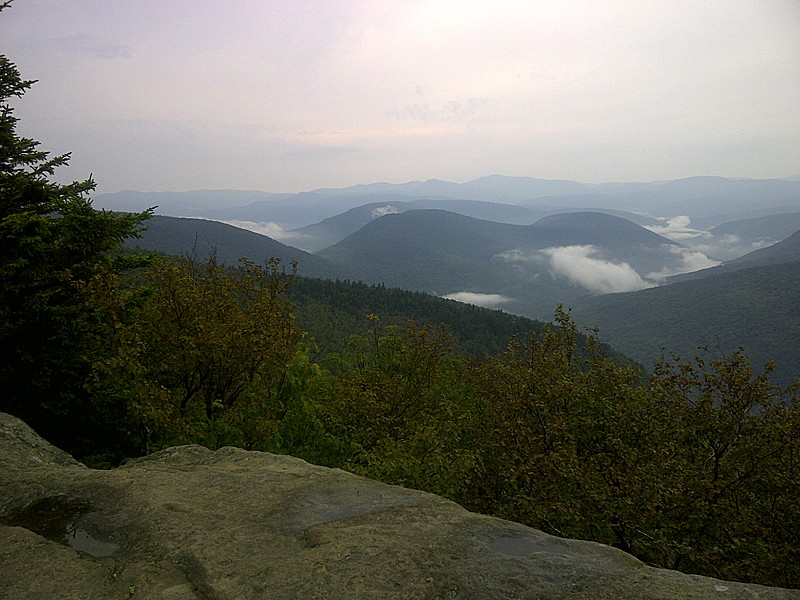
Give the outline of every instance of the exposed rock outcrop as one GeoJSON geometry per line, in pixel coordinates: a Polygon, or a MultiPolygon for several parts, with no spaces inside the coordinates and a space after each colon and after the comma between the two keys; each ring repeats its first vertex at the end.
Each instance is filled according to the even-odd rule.
{"type": "Polygon", "coordinates": [[[651,568],[622,552],[596,543],[559,539],[515,523],[471,513],[437,496],[371,481],[337,470],[314,466],[295,458],[227,448],[214,452],[193,445],[165,450],[110,471],[90,470],[45,442],[16,418],[0,413],[0,598],[163,598],[174,599],[313,598],[715,598],[800,598],[800,592],[724,581],[651,568]]]}

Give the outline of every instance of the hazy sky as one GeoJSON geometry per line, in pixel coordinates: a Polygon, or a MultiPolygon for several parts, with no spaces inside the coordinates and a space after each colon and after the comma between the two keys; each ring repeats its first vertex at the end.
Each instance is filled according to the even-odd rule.
{"type": "Polygon", "coordinates": [[[44,150],[73,153],[72,164],[59,179],[79,179],[94,173],[100,193],[128,189],[152,191],[225,188],[294,191],[381,181],[399,182],[437,178],[460,182],[490,174],[600,181],[646,181],[704,175],[763,178],[800,175],[800,0],[556,0],[544,2],[381,0],[17,0],[0,15],[0,51],[16,63],[25,78],[40,80],[24,98],[14,102],[20,133],[41,141],[44,150]]]}

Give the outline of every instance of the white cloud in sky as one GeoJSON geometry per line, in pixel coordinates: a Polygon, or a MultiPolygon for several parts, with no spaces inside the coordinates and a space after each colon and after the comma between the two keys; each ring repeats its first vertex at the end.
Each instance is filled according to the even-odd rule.
{"type": "Polygon", "coordinates": [[[512,298],[499,294],[490,294],[461,291],[442,296],[443,298],[450,299],[487,308],[495,308],[512,300],[512,298]]]}
{"type": "Polygon", "coordinates": [[[634,291],[656,286],[655,284],[644,279],[627,262],[614,262],[603,259],[599,256],[598,250],[593,245],[574,245],[570,246],[547,248],[539,252],[549,260],[550,268],[555,276],[564,278],[596,294],[603,294],[634,291]]]}

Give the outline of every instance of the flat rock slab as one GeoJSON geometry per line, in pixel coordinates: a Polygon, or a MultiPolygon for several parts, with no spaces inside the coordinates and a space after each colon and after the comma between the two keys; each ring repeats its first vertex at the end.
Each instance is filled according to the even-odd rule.
{"type": "Polygon", "coordinates": [[[472,513],[454,503],[430,494],[383,484],[334,469],[318,467],[292,457],[227,448],[212,452],[196,445],[170,448],[110,471],[90,470],[38,437],[20,420],[0,413],[0,598],[164,598],[168,599],[327,598],[461,598],[468,599],[519,598],[800,599],[800,591],[729,582],[648,567],[628,554],[600,544],[557,538],[518,524],[472,513]]]}

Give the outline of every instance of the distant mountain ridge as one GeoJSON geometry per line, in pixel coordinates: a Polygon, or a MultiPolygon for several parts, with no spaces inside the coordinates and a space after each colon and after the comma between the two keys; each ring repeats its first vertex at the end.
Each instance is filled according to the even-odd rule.
{"type": "MultiPolygon", "coordinates": [[[[477,294],[478,304],[484,296],[508,311],[532,318],[549,319],[556,305],[596,290],[586,283],[585,277],[594,277],[593,273],[570,274],[568,267],[556,265],[562,254],[576,253],[590,270],[612,269],[612,277],[625,276],[624,289],[648,287],[643,275],[672,263],[674,269],[680,261],[675,251],[678,245],[627,220],[606,214],[576,212],[546,217],[530,225],[516,225],[477,219],[437,209],[428,209],[389,214],[374,220],[336,244],[314,255],[262,235],[221,223],[197,219],[154,216],[141,240],[131,240],[128,245],[175,255],[194,253],[201,260],[213,251],[220,261],[234,265],[241,256],[262,263],[270,256],[280,257],[285,262],[298,261],[300,274],[309,277],[349,279],[441,295],[477,294]]],[[[610,281],[608,289],[617,289],[615,281],[610,281]]]]}
{"type": "Polygon", "coordinates": [[[766,241],[774,243],[785,239],[800,229],[800,211],[796,212],[772,214],[754,218],[725,222],[710,229],[709,234],[716,236],[723,236],[727,235],[736,236],[740,241],[753,243],[766,241]]]}
{"type": "MultiPolygon", "coordinates": [[[[368,203],[346,211],[315,224],[289,231],[291,244],[310,252],[316,252],[333,245],[372,221],[383,216],[412,210],[429,209],[444,210],[465,216],[502,223],[518,225],[528,225],[552,215],[564,212],[556,209],[546,209],[534,210],[526,207],[468,200],[437,199],[427,198],[405,201],[391,200],[392,195],[388,201],[368,203]]],[[[657,225],[658,221],[632,213],[607,209],[595,211],[620,217],[641,225],[657,225]]],[[[575,207],[565,212],[589,212],[575,207]]]]}
{"type": "Polygon", "coordinates": [[[174,212],[175,214],[162,213],[168,216],[177,216],[198,217],[205,214],[209,211],[218,210],[222,207],[232,207],[250,204],[261,201],[276,202],[291,197],[293,194],[280,194],[248,190],[198,190],[179,192],[144,192],[132,190],[126,190],[118,192],[98,195],[93,200],[94,207],[123,212],[140,212],[153,207],[158,207],[174,212]]]}
{"type": "Polygon", "coordinates": [[[292,230],[294,244],[310,252],[315,252],[335,244],[372,221],[383,216],[412,210],[429,209],[447,210],[466,216],[505,223],[522,224],[530,224],[541,216],[537,213],[524,207],[469,200],[458,200],[435,198],[426,198],[399,200],[397,196],[391,195],[382,201],[369,203],[353,208],[315,224],[292,230]]]}
{"type": "Polygon", "coordinates": [[[688,215],[696,225],[706,227],[727,221],[783,212],[800,211],[800,181],[772,179],[760,180],[696,177],[671,181],[586,184],[574,181],[493,175],[458,184],[439,180],[418,181],[399,184],[379,183],[359,185],[338,189],[326,188],[293,194],[225,190],[188,192],[121,192],[98,195],[94,200],[97,207],[123,211],[141,210],[151,206],[159,206],[157,214],[211,218],[219,220],[245,220],[277,223],[287,230],[311,225],[355,207],[374,202],[381,202],[391,196],[396,200],[430,198],[477,201],[518,205],[549,211],[578,208],[628,211],[654,217],[670,217],[682,214],[688,215]]]}

